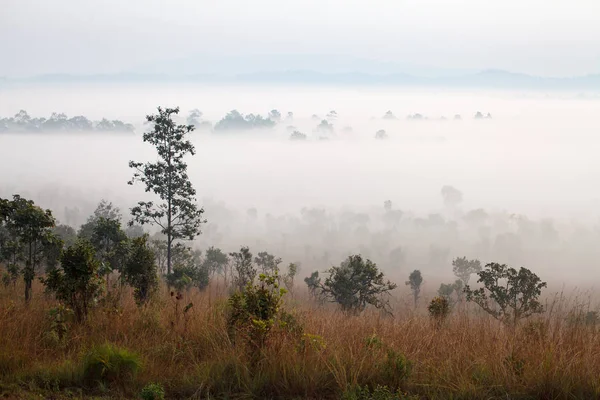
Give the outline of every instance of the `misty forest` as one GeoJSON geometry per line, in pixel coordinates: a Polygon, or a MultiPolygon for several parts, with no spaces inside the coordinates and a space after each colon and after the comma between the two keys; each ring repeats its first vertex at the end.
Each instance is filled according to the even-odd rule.
{"type": "MultiPolygon", "coordinates": [[[[431,102],[432,93],[394,93],[327,89],[310,105],[308,89],[274,90],[286,108],[264,107],[262,114],[253,100],[259,94],[245,86],[233,110],[210,88],[196,100],[193,89],[182,89],[184,109],[161,88],[139,100],[143,106],[85,108],[85,103],[100,104],[115,93],[96,87],[89,88],[95,95],[79,105],[65,100],[49,85],[40,97],[1,108],[0,128],[0,398],[164,398],[383,399],[588,399],[600,397],[600,309],[594,286],[599,282],[600,193],[592,177],[597,172],[590,120],[595,102],[559,93],[541,99],[539,94],[453,92],[431,102]],[[175,104],[149,105],[163,95],[175,104]],[[578,129],[567,142],[564,133],[570,126],[578,129]],[[192,103],[207,103],[207,115],[192,103]],[[322,104],[345,98],[336,108],[322,104]],[[50,96],[62,101],[48,105],[50,96]]],[[[7,86],[3,93],[27,99],[29,89],[7,86]]],[[[119,104],[134,104],[128,88],[120,92],[119,104]]]]}

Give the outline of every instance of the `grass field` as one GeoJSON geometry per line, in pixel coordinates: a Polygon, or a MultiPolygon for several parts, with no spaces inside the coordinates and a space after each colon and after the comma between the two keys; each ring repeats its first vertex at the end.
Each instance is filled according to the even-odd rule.
{"type": "Polygon", "coordinates": [[[437,326],[427,317],[425,300],[417,312],[398,302],[394,308],[394,317],[368,310],[359,316],[345,316],[332,305],[318,306],[298,292],[294,299],[286,295],[284,308],[295,316],[295,329],[275,331],[261,349],[252,351],[243,342],[231,340],[226,324],[227,296],[214,284],[205,292],[191,291],[178,300],[164,288],[148,306],[138,309],[129,289],[112,291],[111,300],[98,305],[83,324],[77,325],[52,313],[58,304],[43,293],[43,287],[37,283],[31,304],[25,306],[21,286],[0,289],[0,398],[139,398],[143,388],[152,382],[164,386],[166,398],[385,399],[600,399],[600,335],[593,321],[573,318],[574,312],[585,312],[573,302],[558,297],[548,304],[545,314],[523,322],[515,329],[507,328],[468,305],[458,306],[444,324],[437,326]],[[90,377],[90,354],[96,354],[108,372],[101,381],[90,377]],[[118,357],[120,364],[101,357],[108,357],[118,357]],[[190,302],[194,306],[184,312],[190,302]]]}

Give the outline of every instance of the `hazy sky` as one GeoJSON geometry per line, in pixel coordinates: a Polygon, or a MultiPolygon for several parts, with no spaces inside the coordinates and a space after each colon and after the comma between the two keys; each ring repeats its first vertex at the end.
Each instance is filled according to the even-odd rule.
{"type": "Polygon", "coordinates": [[[476,69],[497,68],[540,75],[576,75],[600,72],[600,0],[251,0],[52,0],[0,0],[0,75],[13,76],[46,73],[104,73],[131,70],[157,61],[176,60],[192,54],[232,55],[281,54],[336,54],[394,62],[404,65],[418,65],[457,69],[476,69]]]}

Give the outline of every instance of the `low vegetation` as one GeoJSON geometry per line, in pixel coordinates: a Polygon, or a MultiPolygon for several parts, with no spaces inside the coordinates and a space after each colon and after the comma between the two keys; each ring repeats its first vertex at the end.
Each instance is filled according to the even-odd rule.
{"type": "Polygon", "coordinates": [[[556,309],[520,323],[513,329],[482,314],[469,305],[466,309],[449,311],[438,298],[429,308],[431,317],[419,310],[414,313],[398,302],[392,302],[394,316],[383,316],[370,307],[358,315],[341,314],[335,305],[321,306],[301,294],[293,301],[275,285],[276,279],[265,277],[247,290],[229,295],[215,283],[202,292],[194,289],[175,298],[164,285],[144,308],[137,306],[133,289],[123,285],[116,302],[99,301],[81,324],[67,314],[57,319],[59,300],[42,296],[43,287],[37,282],[33,286],[34,295],[28,306],[22,300],[22,282],[3,288],[0,293],[0,393],[10,396],[32,392],[53,398],[70,393],[82,393],[88,396],[161,398],[164,389],[164,398],[246,397],[265,398],[445,399],[450,398],[596,398],[600,393],[597,377],[600,372],[600,355],[597,349],[600,333],[585,312],[556,311],[567,304],[556,303],[556,309]],[[61,332],[60,340],[48,332],[61,332]]]}

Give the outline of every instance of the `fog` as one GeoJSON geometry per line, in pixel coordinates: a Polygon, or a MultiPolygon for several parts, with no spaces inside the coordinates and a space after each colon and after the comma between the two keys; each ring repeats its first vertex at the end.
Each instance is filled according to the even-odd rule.
{"type": "Polygon", "coordinates": [[[264,115],[277,108],[284,118],[273,128],[265,131],[223,132],[196,131],[191,135],[198,154],[188,159],[189,173],[208,221],[195,245],[201,249],[214,244],[230,252],[246,244],[255,252],[267,250],[290,262],[300,261],[302,276],[338,263],[348,254],[363,253],[401,283],[413,269],[421,269],[428,283],[451,279],[451,258],[465,256],[527,267],[560,288],[560,282],[587,287],[600,276],[598,267],[600,234],[599,98],[578,93],[451,91],[364,88],[182,85],[116,85],[8,86],[0,89],[0,117],[12,116],[23,108],[36,117],[58,112],[98,119],[105,117],[124,120],[137,126],[135,134],[63,133],[0,133],[0,198],[18,193],[53,211],[61,222],[77,225],[83,222],[102,198],[119,205],[127,221],[129,206],[150,197],[141,186],[127,186],[131,173],[128,160],[144,161],[155,158],[152,147],[142,142],[144,115],[155,111],[157,106],[180,106],[183,123],[189,110],[199,108],[213,125],[231,110],[264,115]],[[444,204],[440,190],[448,184],[463,192],[463,201],[455,205],[444,204]],[[331,110],[337,111],[332,134],[316,133],[315,128],[331,110]],[[290,125],[309,136],[306,141],[290,141],[290,125]],[[384,128],[389,138],[376,141],[375,132],[384,128]],[[493,115],[491,119],[474,120],[477,111],[493,115]],[[407,120],[416,113],[426,116],[428,120],[407,120]],[[381,119],[389,109],[398,119],[381,119]],[[384,209],[384,201],[392,201],[392,211],[384,209]],[[286,112],[294,112],[293,120],[285,121],[286,112]],[[485,213],[468,213],[483,208],[485,213]]]}

